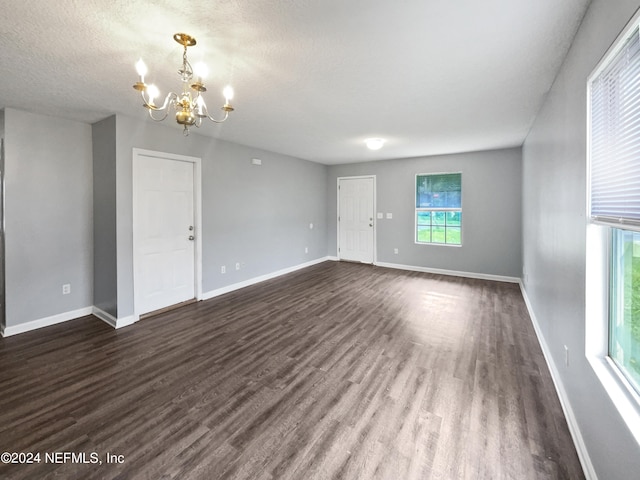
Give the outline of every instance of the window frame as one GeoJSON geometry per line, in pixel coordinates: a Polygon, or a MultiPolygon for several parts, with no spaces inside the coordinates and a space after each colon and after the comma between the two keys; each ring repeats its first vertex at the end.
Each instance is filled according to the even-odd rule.
{"type": "Polygon", "coordinates": [[[631,384],[614,360],[609,356],[611,315],[612,287],[613,239],[613,229],[636,231],[640,232],[640,226],[626,224],[614,225],[609,222],[591,218],[591,176],[592,140],[591,136],[592,120],[592,84],[604,70],[608,68],[634,32],[640,25],[640,9],[621,32],[587,79],[586,88],[587,121],[586,126],[586,206],[585,313],[585,355],[596,376],[637,442],[640,443],[640,395],[631,384]]]}
{"type": "Polygon", "coordinates": [[[636,440],[640,444],[640,396],[614,361],[609,355],[611,285],[612,243],[612,226],[587,221],[585,289],[585,355],[593,371],[636,440]]]}
{"type": "MultiPolygon", "coordinates": [[[[413,184],[414,194],[414,243],[417,245],[437,246],[458,247],[463,247],[463,228],[462,224],[463,202],[462,194],[463,188],[463,173],[460,171],[452,171],[448,172],[416,173],[413,184]],[[442,208],[418,207],[418,194],[417,192],[418,178],[426,176],[436,176],[438,175],[460,175],[460,208],[442,208]],[[460,223],[453,228],[460,228],[460,243],[446,243],[446,235],[447,227],[445,218],[445,242],[424,242],[418,241],[418,226],[425,226],[418,224],[418,212],[460,212],[460,223]]],[[[433,221],[431,218],[430,231],[433,232],[433,221]]]]}

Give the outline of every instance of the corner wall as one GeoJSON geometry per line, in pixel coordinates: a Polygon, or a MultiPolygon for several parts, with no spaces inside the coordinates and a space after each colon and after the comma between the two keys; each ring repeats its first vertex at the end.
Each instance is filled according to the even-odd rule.
{"type": "Polygon", "coordinates": [[[6,328],[20,331],[18,326],[47,319],[55,320],[57,316],[85,309],[92,305],[93,276],[92,227],[93,204],[92,197],[92,152],[91,125],[42,115],[34,114],[7,108],[5,112],[5,174],[6,328]],[[62,294],[62,284],[70,284],[71,292],[67,296],[62,294]]]}
{"type": "Polygon", "coordinates": [[[330,166],[328,182],[328,255],[337,256],[337,177],[376,175],[376,194],[377,212],[385,214],[383,219],[376,219],[377,262],[415,267],[438,269],[490,276],[521,277],[521,148],[498,150],[330,166]],[[462,247],[415,244],[415,186],[416,174],[462,172],[462,247]],[[387,213],[392,213],[392,219],[385,218],[387,213]],[[398,254],[394,254],[394,248],[398,248],[398,254]]]}
{"type": "Polygon", "coordinates": [[[567,419],[578,428],[585,455],[598,477],[604,480],[636,478],[640,469],[640,448],[629,431],[598,380],[585,356],[586,154],[586,83],[589,75],[638,7],[636,0],[594,0],[588,10],[554,84],[523,146],[523,262],[524,270],[523,287],[529,300],[543,345],[550,357],[550,363],[561,385],[574,418],[567,419]],[[565,366],[565,344],[569,350],[569,365],[565,366]]]}
{"type": "Polygon", "coordinates": [[[116,232],[116,120],[114,115],[92,125],[93,163],[93,255],[93,306],[113,317],[118,318],[117,303],[117,255],[116,232]]]}

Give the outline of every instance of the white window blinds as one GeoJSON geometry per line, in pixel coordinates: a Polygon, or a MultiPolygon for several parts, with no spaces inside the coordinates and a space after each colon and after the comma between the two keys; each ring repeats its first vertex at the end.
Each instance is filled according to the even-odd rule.
{"type": "Polygon", "coordinates": [[[595,78],[591,83],[590,110],[590,213],[591,220],[611,224],[628,224],[640,227],[640,45],[638,28],[633,33],[621,50],[595,78]]]}

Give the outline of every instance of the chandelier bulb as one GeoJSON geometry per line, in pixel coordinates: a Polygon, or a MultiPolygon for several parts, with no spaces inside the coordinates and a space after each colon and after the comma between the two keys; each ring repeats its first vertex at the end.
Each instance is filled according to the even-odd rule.
{"type": "Polygon", "coordinates": [[[208,68],[204,62],[199,62],[194,65],[193,71],[200,83],[203,79],[207,77],[209,72],[208,68]]]}
{"type": "Polygon", "coordinates": [[[229,103],[231,99],[232,100],[234,96],[234,92],[233,88],[229,85],[227,85],[223,90],[223,96],[225,97],[226,103],[229,103]]]}
{"type": "Polygon", "coordinates": [[[136,68],[137,72],[140,77],[140,82],[144,84],[144,78],[148,71],[146,64],[145,64],[141,58],[140,58],[136,64],[136,68]]]}
{"type": "Polygon", "coordinates": [[[160,93],[157,87],[153,84],[152,84],[147,87],[148,103],[151,105],[153,105],[154,98],[159,97],[160,93]]]}
{"type": "Polygon", "coordinates": [[[203,97],[199,94],[198,95],[196,99],[196,104],[198,108],[198,114],[202,116],[204,115],[203,112],[204,107],[205,109],[205,102],[203,97]]]}

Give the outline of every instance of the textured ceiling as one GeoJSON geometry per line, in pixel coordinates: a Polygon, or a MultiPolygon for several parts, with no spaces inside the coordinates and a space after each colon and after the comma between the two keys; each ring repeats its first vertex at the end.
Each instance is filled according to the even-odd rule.
{"type": "MultiPolygon", "coordinates": [[[[225,124],[204,126],[197,133],[328,164],[471,151],[521,145],[568,48],[590,0],[284,0],[135,0],[3,0],[0,22],[0,108],[10,107],[92,123],[115,113],[143,119],[147,116],[132,85],[137,80],[134,64],[142,56],[149,68],[148,79],[165,92],[179,88],[177,69],[181,61],[181,47],[172,40],[173,33],[185,32],[197,37],[198,44],[188,50],[191,64],[203,59],[209,68],[207,103],[212,108],[222,102],[221,88],[229,82],[236,88],[235,111],[225,124]],[[389,140],[383,149],[373,153],[364,147],[363,140],[376,135],[389,140]]],[[[176,133],[181,136],[180,127],[168,118],[176,133]]]]}

